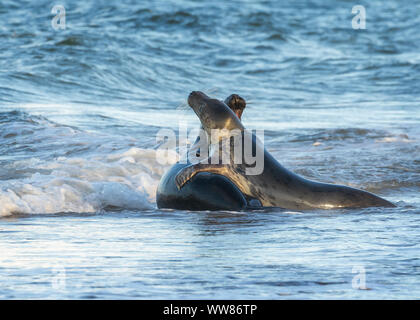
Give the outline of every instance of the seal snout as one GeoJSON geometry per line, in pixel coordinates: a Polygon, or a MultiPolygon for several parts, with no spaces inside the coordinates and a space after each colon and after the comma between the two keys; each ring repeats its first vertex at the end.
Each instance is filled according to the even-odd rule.
{"type": "Polygon", "coordinates": [[[188,104],[192,107],[197,104],[200,100],[207,98],[208,98],[203,92],[199,91],[192,91],[189,96],[188,99],[188,104]]]}

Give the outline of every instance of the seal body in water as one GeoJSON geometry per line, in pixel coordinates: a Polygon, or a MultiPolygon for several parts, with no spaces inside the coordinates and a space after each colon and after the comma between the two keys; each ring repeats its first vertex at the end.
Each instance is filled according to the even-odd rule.
{"type": "Polygon", "coordinates": [[[230,109],[218,100],[212,99],[201,92],[192,92],[187,101],[200,119],[203,127],[210,136],[211,129],[227,129],[226,131],[237,131],[242,137],[244,143],[250,143],[254,151],[263,155],[263,170],[257,174],[246,174],[250,167],[246,162],[243,150],[241,154],[242,158],[239,162],[234,159],[236,145],[232,142],[231,135],[226,136],[220,135],[218,140],[229,139],[228,144],[231,149],[229,154],[231,158],[227,164],[212,163],[210,158],[202,162],[184,167],[177,175],[175,182],[180,189],[188,185],[188,181],[198,173],[207,172],[223,175],[233,182],[240,190],[246,196],[258,199],[264,207],[280,207],[293,210],[319,208],[323,209],[340,208],[383,207],[393,207],[393,204],[371,193],[350,187],[316,182],[304,178],[284,168],[264,147],[255,135],[247,133],[243,125],[230,109]],[[250,136],[249,141],[246,140],[245,136],[250,136]]]}
{"type": "MultiPolygon", "coordinates": [[[[244,196],[237,186],[231,182],[228,178],[217,174],[203,172],[196,175],[191,180],[183,189],[178,189],[175,183],[175,178],[177,173],[184,168],[192,164],[189,157],[192,153],[195,157],[200,157],[202,145],[197,137],[196,141],[189,151],[187,157],[187,163],[177,163],[170,168],[162,177],[158,186],[156,196],[156,200],[158,208],[165,208],[185,210],[231,210],[238,211],[250,207],[256,207],[260,206],[259,202],[249,197],[244,196]]],[[[234,94],[226,98],[224,102],[234,113],[239,120],[246,106],[245,100],[238,95],[234,94]]]]}

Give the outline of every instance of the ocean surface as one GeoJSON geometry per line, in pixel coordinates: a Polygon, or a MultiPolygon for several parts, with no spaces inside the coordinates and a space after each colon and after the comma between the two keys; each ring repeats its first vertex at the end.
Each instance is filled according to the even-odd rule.
{"type": "Polygon", "coordinates": [[[5,1],[0,2],[0,299],[398,299],[420,299],[420,3],[416,1],[328,1],[187,1],[59,1],[65,9],[65,24],[53,25],[52,1],[5,1]],[[198,212],[156,209],[155,194],[160,178],[170,165],[157,162],[156,135],[162,129],[178,130],[181,123],[195,130],[200,122],[186,103],[189,92],[199,89],[220,100],[235,92],[248,100],[242,123],[249,129],[263,129],[265,146],[285,167],[312,180],[357,187],[380,195],[398,205],[394,208],[296,211],[273,209],[244,212],[198,212]],[[352,29],[354,5],[366,6],[366,29],[352,29]]]}

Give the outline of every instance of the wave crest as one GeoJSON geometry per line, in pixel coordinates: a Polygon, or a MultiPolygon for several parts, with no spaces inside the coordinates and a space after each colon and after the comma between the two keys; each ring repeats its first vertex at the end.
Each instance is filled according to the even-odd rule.
{"type": "Polygon", "coordinates": [[[150,149],[132,148],[127,151],[102,157],[98,156],[89,159],[60,157],[52,161],[45,161],[32,159],[17,161],[12,164],[9,169],[18,170],[27,174],[26,178],[1,181],[0,186],[0,216],[16,214],[76,212],[82,213],[124,209],[137,210],[145,210],[154,208],[156,191],[161,175],[166,171],[167,167],[156,162],[156,151],[150,149]]]}

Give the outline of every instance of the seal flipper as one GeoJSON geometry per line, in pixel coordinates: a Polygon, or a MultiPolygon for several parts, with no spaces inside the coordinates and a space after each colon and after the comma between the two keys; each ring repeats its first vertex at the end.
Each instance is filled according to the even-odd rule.
{"type": "Polygon", "coordinates": [[[175,184],[175,176],[182,168],[189,165],[177,163],[169,170],[164,174],[160,182],[157,190],[156,199],[157,206],[161,209],[165,208],[183,210],[229,210],[238,211],[248,208],[247,201],[242,193],[235,184],[230,181],[227,177],[217,174],[202,172],[197,174],[188,181],[180,191],[175,184]]]}
{"type": "Polygon", "coordinates": [[[224,175],[226,174],[227,170],[226,166],[213,164],[207,164],[200,163],[192,165],[183,168],[178,172],[175,178],[175,183],[179,191],[192,177],[194,177],[197,173],[202,172],[206,172],[224,175]]]}

